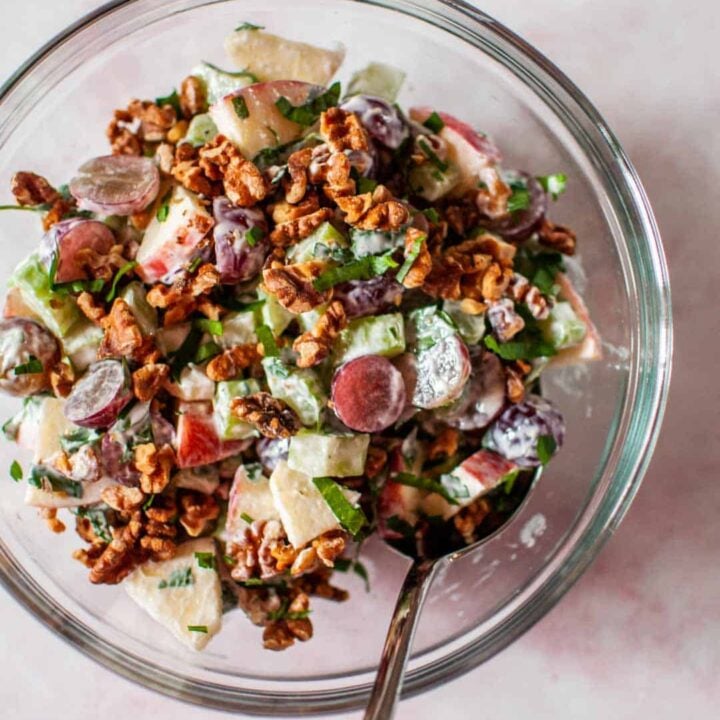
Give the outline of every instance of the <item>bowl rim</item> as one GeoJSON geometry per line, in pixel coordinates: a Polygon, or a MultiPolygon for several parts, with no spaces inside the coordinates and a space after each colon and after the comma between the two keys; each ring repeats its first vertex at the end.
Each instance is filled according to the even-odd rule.
{"type": "MultiPolygon", "coordinates": [[[[527,606],[509,623],[502,623],[482,644],[474,641],[460,646],[452,656],[409,671],[403,689],[403,698],[416,695],[469,671],[517,639],[553,607],[585,571],[622,520],[638,490],[656,444],[667,401],[672,363],[673,337],[669,275],[659,230],[648,198],[637,173],[617,139],[593,104],[563,72],[526,41],[484,12],[462,0],[346,0],[357,4],[375,6],[430,23],[481,50],[468,39],[478,27],[517,53],[517,58],[503,57],[501,62],[528,85],[534,82],[533,92],[549,106],[548,98],[539,91],[563,93],[575,105],[569,114],[595,131],[595,150],[604,150],[613,164],[614,173],[635,213],[634,224],[645,243],[640,252],[629,248],[635,255],[628,269],[634,282],[651,281],[644,287],[648,297],[639,298],[641,332],[656,363],[651,382],[642,382],[643,367],[630,368],[635,387],[630,421],[643,426],[644,435],[624,471],[628,478],[616,494],[593,512],[596,521],[574,540],[574,549],[564,561],[565,573],[535,578],[538,587],[527,606]],[[459,29],[458,18],[469,25],[459,29]],[[638,411],[645,419],[638,422],[638,411]]],[[[66,612],[0,547],[0,582],[14,599],[62,639],[102,665],[139,684],[175,698],[220,709],[241,711],[252,714],[337,712],[358,709],[369,695],[370,682],[350,688],[305,692],[242,691],[217,684],[189,680],[132,656],[125,656],[66,612]]],[[[37,65],[84,29],[114,12],[144,0],[110,0],[63,29],[31,55],[0,87],[0,109],[4,100],[37,65]]],[[[208,0],[204,5],[227,0],[208,0]]],[[[568,543],[572,528],[562,543],[568,543]]]]}

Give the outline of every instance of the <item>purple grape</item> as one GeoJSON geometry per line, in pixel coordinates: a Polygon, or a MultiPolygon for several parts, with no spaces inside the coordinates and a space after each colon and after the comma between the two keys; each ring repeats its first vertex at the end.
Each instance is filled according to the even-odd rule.
{"type": "Polygon", "coordinates": [[[155,444],[159,447],[166,444],[173,446],[176,444],[176,431],[174,425],[164,417],[161,413],[156,410],[150,409],[150,417],[152,433],[155,444]]]}
{"type": "Polygon", "coordinates": [[[409,135],[409,128],[408,124],[396,108],[385,100],[381,98],[364,95],[357,95],[344,102],[340,107],[344,110],[358,114],[362,124],[373,138],[390,149],[397,149],[409,135]]]}
{"type": "Polygon", "coordinates": [[[403,293],[403,286],[398,283],[391,277],[384,275],[365,281],[360,280],[343,283],[335,287],[333,298],[342,301],[347,317],[352,318],[383,313],[396,308],[403,293]]]}
{"type": "Polygon", "coordinates": [[[503,180],[507,183],[520,181],[525,183],[530,196],[529,206],[525,209],[516,211],[504,219],[492,222],[489,228],[507,240],[516,241],[526,240],[535,230],[547,212],[547,195],[538,181],[527,173],[517,172],[519,173],[503,173],[503,180]]]}
{"type": "Polygon", "coordinates": [[[289,449],[289,439],[277,439],[261,438],[256,445],[256,450],[258,457],[266,472],[273,472],[281,460],[287,460],[289,449]]]}
{"type": "Polygon", "coordinates": [[[422,409],[432,409],[444,406],[456,400],[461,394],[471,374],[470,356],[466,345],[459,336],[454,334],[440,339],[429,348],[417,353],[415,367],[416,377],[412,399],[412,404],[422,409]]]}
{"type": "Polygon", "coordinates": [[[0,321],[0,390],[15,396],[29,396],[43,391],[49,388],[48,371],[61,358],[57,341],[47,329],[32,320],[21,318],[8,318],[0,321]]]}
{"type": "Polygon", "coordinates": [[[101,443],[101,462],[104,475],[108,477],[114,481],[130,487],[139,485],[140,478],[140,474],[134,467],[132,462],[133,458],[132,452],[126,446],[114,439],[112,435],[108,433],[103,436],[101,443]]]}
{"type": "Polygon", "coordinates": [[[506,390],[505,375],[502,364],[497,356],[489,352],[474,352],[472,356],[472,374],[459,399],[449,407],[436,412],[436,416],[450,425],[464,431],[478,430],[487,427],[499,414],[505,405],[506,399],[506,390]]]}
{"type": "Polygon", "coordinates": [[[549,400],[536,395],[529,395],[523,402],[509,406],[490,427],[484,438],[485,446],[523,467],[538,467],[541,463],[538,454],[538,441],[543,436],[552,436],[558,449],[562,446],[565,434],[565,423],[561,414],[549,400]]]}
{"type": "Polygon", "coordinates": [[[267,220],[260,209],[235,207],[226,197],[217,197],[213,203],[213,212],[216,222],[213,232],[217,264],[222,284],[235,284],[251,279],[259,273],[270,250],[267,220]]]}
{"type": "Polygon", "coordinates": [[[91,428],[101,428],[110,426],[118,417],[121,411],[133,397],[128,368],[118,360],[104,360],[90,366],[85,375],[76,383],[66,401],[64,409],[65,415],[69,421],[81,426],[91,428]]]}

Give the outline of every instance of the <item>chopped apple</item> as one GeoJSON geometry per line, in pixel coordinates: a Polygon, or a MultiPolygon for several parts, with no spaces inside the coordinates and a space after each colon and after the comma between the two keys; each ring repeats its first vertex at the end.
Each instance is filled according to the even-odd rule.
{"type": "Polygon", "coordinates": [[[379,496],[378,505],[379,532],[382,537],[389,540],[395,540],[403,537],[401,533],[393,529],[387,524],[392,517],[411,526],[415,526],[419,519],[419,512],[423,497],[423,492],[417,488],[388,480],[383,487],[379,496]]]}
{"type": "Polygon", "coordinates": [[[145,283],[167,282],[197,255],[199,244],[214,224],[214,219],[200,202],[198,196],[181,186],[176,186],[167,202],[167,214],[159,213],[154,216],[146,230],[136,258],[138,265],[136,271],[145,283]]]}
{"type": "Polygon", "coordinates": [[[162,561],[147,561],[134,570],[126,579],[123,584],[131,598],[153,618],[169,630],[182,642],[194,650],[202,650],[221,627],[222,613],[222,593],[219,575],[214,566],[206,567],[200,563],[197,554],[215,553],[214,543],[209,537],[180,544],[173,559],[162,561]]]}
{"type": "Polygon", "coordinates": [[[205,401],[209,401],[213,400],[215,393],[215,383],[208,377],[203,368],[191,363],[181,371],[178,381],[167,382],[165,387],[168,392],[175,397],[181,400],[190,402],[205,401]]]}
{"type": "Polygon", "coordinates": [[[443,483],[450,493],[456,500],[458,504],[452,504],[440,495],[436,493],[429,493],[422,502],[422,509],[425,514],[433,516],[440,516],[445,520],[454,516],[457,512],[494,488],[506,479],[510,475],[518,470],[518,466],[513,462],[504,458],[498,454],[488,450],[480,450],[469,457],[443,478],[443,483]]]}
{"type": "Polygon", "coordinates": [[[56,509],[71,508],[99,503],[102,499],[102,492],[108,488],[118,486],[118,484],[109,478],[103,478],[94,482],[81,483],[83,492],[81,496],[77,497],[61,492],[52,492],[28,485],[25,492],[24,503],[32,507],[56,509]]]}
{"type": "Polygon", "coordinates": [[[247,70],[263,81],[282,80],[293,80],[322,85],[326,85],[343,62],[345,54],[344,48],[330,50],[276,36],[261,30],[240,30],[233,33],[226,39],[225,48],[228,55],[237,67],[247,70]]]}
{"type": "Polygon", "coordinates": [[[280,81],[258,83],[241,89],[224,97],[210,108],[210,113],[220,133],[233,142],[247,158],[252,159],[264,148],[285,144],[299,138],[303,131],[303,126],[284,117],[276,105],[280,97],[285,97],[292,105],[297,106],[304,104],[310,96],[311,92],[322,90],[318,86],[304,82],[278,80],[280,81]]]}
{"type": "Polygon", "coordinates": [[[231,539],[236,538],[254,521],[260,521],[280,520],[280,516],[275,505],[268,478],[263,475],[260,466],[247,466],[241,465],[237,469],[230,492],[226,525],[227,536],[231,539]]]}
{"type": "Polygon", "coordinates": [[[183,468],[195,467],[214,463],[237,454],[243,450],[248,444],[243,441],[222,441],[219,437],[215,426],[212,403],[206,402],[189,402],[180,404],[177,432],[177,459],[178,467],[183,468]]]}

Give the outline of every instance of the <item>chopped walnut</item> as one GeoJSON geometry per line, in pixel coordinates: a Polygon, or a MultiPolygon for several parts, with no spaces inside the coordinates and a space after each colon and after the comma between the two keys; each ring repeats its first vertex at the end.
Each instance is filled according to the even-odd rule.
{"type": "Polygon", "coordinates": [[[525,387],[524,378],[529,374],[532,369],[531,365],[521,360],[518,360],[505,367],[507,396],[511,403],[519,403],[524,399],[526,390],[525,387]]]}
{"type": "Polygon", "coordinates": [[[67,362],[59,362],[49,372],[50,384],[54,393],[57,397],[64,398],[69,395],[76,380],[75,372],[71,364],[67,362]]]}
{"type": "Polygon", "coordinates": [[[383,449],[379,447],[370,445],[368,448],[364,470],[364,476],[370,479],[376,478],[380,474],[387,464],[388,458],[388,453],[383,449]]]}
{"type": "Polygon", "coordinates": [[[54,533],[58,534],[65,531],[66,527],[57,517],[57,509],[53,508],[41,508],[39,512],[42,518],[44,518],[49,529],[54,533]]]}
{"type": "Polygon", "coordinates": [[[11,181],[11,191],[19,205],[24,206],[35,206],[45,204],[52,204],[61,199],[60,193],[43,177],[31,172],[18,172],[13,177],[11,181]]]}
{"type": "Polygon", "coordinates": [[[336,559],[341,556],[347,545],[347,534],[342,531],[332,531],[324,534],[312,541],[311,545],[300,551],[292,564],[290,571],[293,576],[315,571],[321,567],[333,567],[336,559]]]}
{"type": "Polygon", "coordinates": [[[403,286],[409,289],[421,287],[432,270],[432,259],[425,239],[427,235],[417,228],[407,228],[405,239],[405,252],[406,256],[415,249],[416,243],[420,242],[420,249],[409,270],[402,281],[403,286]]]}
{"type": "Polygon", "coordinates": [[[492,167],[487,167],[480,170],[479,177],[484,186],[476,192],[476,204],[481,213],[494,220],[503,218],[508,215],[508,202],[512,194],[512,190],[502,179],[496,168],[492,167]]]}
{"type": "Polygon", "coordinates": [[[549,315],[551,306],[550,301],[536,286],[531,285],[529,281],[523,276],[515,273],[511,279],[508,289],[508,294],[516,303],[525,303],[533,317],[539,320],[546,319],[549,315]]]}
{"type": "Polygon", "coordinates": [[[136,546],[141,536],[142,530],[142,519],[140,511],[136,511],[126,525],[112,530],[113,537],[110,543],[106,544],[99,556],[92,558],[97,552],[82,554],[77,552],[76,557],[86,563],[90,563],[91,571],[89,577],[91,584],[116,584],[122,581],[138,564],[139,559],[136,546]]]}
{"type": "Polygon", "coordinates": [[[409,220],[409,210],[405,204],[395,199],[387,188],[379,184],[372,193],[367,193],[350,197],[339,197],[336,201],[339,208],[346,214],[345,221],[349,224],[361,229],[385,232],[397,230],[409,220]]]}
{"type": "Polygon", "coordinates": [[[150,522],[158,524],[167,524],[173,522],[177,514],[177,504],[174,496],[166,494],[162,495],[156,496],[150,506],[144,509],[144,513],[150,522]]]}
{"type": "Polygon", "coordinates": [[[209,316],[209,309],[215,312],[216,306],[204,303],[207,294],[220,283],[220,276],[218,270],[212,265],[208,263],[201,266],[194,276],[184,274],[171,286],[160,284],[155,285],[147,294],[147,301],[151,306],[167,310],[162,323],[166,326],[171,326],[182,322],[191,314],[198,310],[209,316]]]}
{"type": "Polygon", "coordinates": [[[140,487],[145,494],[160,494],[169,484],[171,472],[176,463],[175,454],[170,445],[165,445],[158,449],[154,443],[148,443],[134,446],[134,463],[136,468],[141,474],[140,487]]]}
{"type": "Polygon", "coordinates": [[[42,220],[43,228],[46,232],[55,224],[63,219],[77,207],[74,199],[68,200],[61,197],[53,202],[49,210],[44,215],[42,220]]]}
{"type": "Polygon", "coordinates": [[[144,339],[139,326],[127,302],[120,297],[114,300],[110,313],[100,321],[105,333],[98,352],[98,358],[117,357],[137,358],[139,350],[143,349],[144,339]]]}
{"type": "Polygon", "coordinates": [[[577,241],[576,235],[570,228],[552,223],[546,218],[544,218],[538,232],[538,238],[540,243],[545,246],[567,255],[574,255],[577,241]]]}
{"type": "Polygon", "coordinates": [[[133,125],[137,125],[132,116],[127,110],[116,110],[113,117],[106,130],[106,135],[111,145],[112,155],[125,155],[138,156],[142,155],[143,149],[141,139],[135,131],[131,129],[133,125]]]}
{"type": "Polygon", "coordinates": [[[325,170],[325,178],[326,184],[323,189],[326,196],[332,200],[337,201],[338,198],[355,195],[356,191],[356,184],[352,177],[352,166],[350,160],[346,154],[341,152],[335,152],[328,158],[325,170]]]}
{"type": "Polygon", "coordinates": [[[312,214],[320,209],[319,199],[316,193],[309,193],[302,201],[297,204],[293,205],[284,200],[277,202],[270,206],[273,220],[277,225],[281,225],[285,223],[289,223],[312,214]]]}
{"type": "Polygon", "coordinates": [[[333,152],[342,152],[349,150],[367,151],[370,147],[369,137],[358,116],[354,113],[345,111],[338,107],[333,107],[322,113],[320,117],[320,133],[328,144],[333,152]]]}
{"type": "Polygon", "coordinates": [[[220,508],[217,502],[211,495],[189,490],[182,490],[180,496],[180,510],[179,521],[190,537],[197,537],[207,530],[211,522],[219,517],[220,508]]]}
{"type": "Polygon", "coordinates": [[[506,291],[512,276],[512,270],[508,268],[503,269],[499,263],[493,262],[482,275],[481,288],[482,297],[486,300],[491,301],[495,301],[500,299],[506,291]]]}
{"type": "Polygon", "coordinates": [[[175,110],[171,105],[167,104],[161,107],[150,101],[133,100],[127,109],[131,116],[140,123],[139,136],[144,140],[150,142],[160,142],[164,140],[167,133],[173,126],[177,119],[175,110]]]}
{"type": "Polygon", "coordinates": [[[183,115],[189,119],[198,114],[206,112],[208,107],[207,94],[203,82],[198,78],[192,75],[185,78],[182,82],[180,88],[180,105],[183,115]]]}
{"type": "Polygon", "coordinates": [[[311,367],[320,363],[330,354],[335,340],[343,329],[347,326],[347,319],[343,304],[339,301],[332,301],[311,330],[300,335],[293,344],[293,348],[299,355],[297,362],[298,367],[304,368],[311,367]]]}
{"type": "Polygon", "coordinates": [[[489,503],[486,498],[481,498],[462,509],[453,519],[454,526],[467,544],[471,544],[476,541],[477,537],[476,532],[480,525],[490,512],[491,508],[489,503]]]}
{"type": "Polygon", "coordinates": [[[238,540],[229,544],[227,553],[236,561],[230,573],[234,580],[245,581],[254,577],[266,579],[277,575],[284,570],[287,564],[281,569],[277,568],[279,564],[278,555],[281,559],[281,563],[287,563],[288,558],[287,552],[296,553],[287,541],[287,537],[280,522],[273,520],[268,521],[258,520],[249,525],[238,540]]]}
{"type": "Polygon", "coordinates": [[[456,300],[460,299],[462,294],[461,281],[463,277],[463,269],[460,263],[451,257],[443,256],[433,259],[432,267],[422,286],[422,290],[427,294],[433,297],[439,297],[450,300],[456,300]]]}
{"type": "Polygon", "coordinates": [[[183,160],[176,162],[171,171],[173,178],[179,182],[183,187],[192,192],[202,196],[211,197],[217,196],[222,194],[222,187],[220,183],[214,183],[209,180],[195,160],[183,160]]]}
{"type": "Polygon", "coordinates": [[[229,380],[237,377],[240,372],[261,360],[262,356],[258,349],[257,343],[249,343],[236,346],[225,351],[213,358],[208,364],[206,369],[206,373],[209,378],[215,382],[219,382],[229,380]]]}
{"type": "Polygon", "coordinates": [[[456,454],[459,446],[460,438],[460,434],[458,429],[448,427],[443,429],[431,443],[428,450],[428,459],[433,460],[441,458],[449,458],[456,454]]]}
{"type": "Polygon", "coordinates": [[[329,208],[321,208],[311,213],[300,217],[277,225],[270,234],[270,240],[273,245],[280,247],[288,247],[311,235],[318,228],[333,217],[333,211],[329,208]]]}
{"type": "Polygon", "coordinates": [[[297,433],[301,426],[297,413],[285,402],[265,392],[260,392],[247,396],[235,398],[231,401],[231,412],[239,419],[255,426],[263,436],[270,438],[287,438],[297,433]]]}
{"type": "Polygon", "coordinates": [[[124,513],[131,512],[140,508],[145,499],[145,495],[139,488],[116,485],[109,487],[102,491],[101,496],[102,500],[110,507],[115,510],[124,513]]]}
{"type": "Polygon", "coordinates": [[[132,376],[134,395],[142,402],[147,402],[153,399],[160,390],[169,374],[170,370],[170,366],[163,363],[156,363],[146,365],[135,371],[132,376]]]}
{"type": "Polygon", "coordinates": [[[525,327],[525,323],[521,316],[515,310],[513,301],[507,297],[490,304],[487,315],[488,320],[493,331],[500,342],[506,342],[510,340],[525,327]]]}
{"type": "Polygon", "coordinates": [[[285,266],[280,263],[274,263],[263,271],[264,286],[267,292],[275,296],[280,304],[292,313],[297,314],[304,313],[326,302],[331,296],[332,290],[320,292],[315,289],[313,283],[327,267],[326,263],[319,261],[310,261],[285,266]]]}
{"type": "MultiPolygon", "coordinates": [[[[494,235],[486,233],[466,242],[475,247],[477,252],[487,254],[504,268],[512,267],[517,250],[516,246],[506,242],[494,235]]],[[[467,243],[461,243],[462,246],[467,243]]]]}
{"type": "Polygon", "coordinates": [[[97,300],[90,292],[82,291],[77,299],[77,305],[83,314],[96,325],[100,325],[102,320],[106,317],[107,312],[104,303],[97,300]]]}
{"type": "Polygon", "coordinates": [[[311,162],[313,152],[312,148],[305,148],[291,154],[288,159],[287,168],[287,175],[283,181],[286,202],[292,205],[300,203],[304,198],[308,188],[308,169],[311,162]]]}

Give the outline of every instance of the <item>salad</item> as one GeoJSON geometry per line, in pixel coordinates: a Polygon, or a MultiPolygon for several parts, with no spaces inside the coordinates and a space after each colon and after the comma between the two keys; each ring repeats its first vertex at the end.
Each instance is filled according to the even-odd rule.
{"type": "Polygon", "coordinates": [[[564,266],[577,247],[574,232],[547,219],[549,205],[563,193],[568,179],[560,173],[537,176],[503,167],[500,151],[489,138],[442,109],[442,98],[428,98],[430,105],[405,109],[396,104],[405,73],[377,62],[354,74],[344,88],[333,80],[344,54],[281,38],[244,22],[225,43],[234,71],[202,61],[170,94],[117,109],[106,132],[112,152],[68,168],[67,185],[56,186],[35,172],[18,172],[11,183],[17,209],[38,212],[45,229],[38,247],[13,271],[0,324],[0,390],[23,399],[21,409],[2,427],[6,437],[32,453],[32,462],[14,460],[9,472],[55,533],[72,524],[83,543],[73,556],[87,567],[91,584],[122,584],[133,599],[189,647],[199,650],[221,629],[223,614],[239,607],[263,632],[264,647],[277,650],[312,637],[310,596],[343,601],[348,593],[333,584],[335,571],[369,576],[359,556],[363,540],[375,533],[410,553],[471,543],[497,528],[522,500],[533,472],[548,463],[563,443],[565,428],[561,412],[539,393],[538,377],[548,367],[599,358],[600,339],[564,266]]]}

